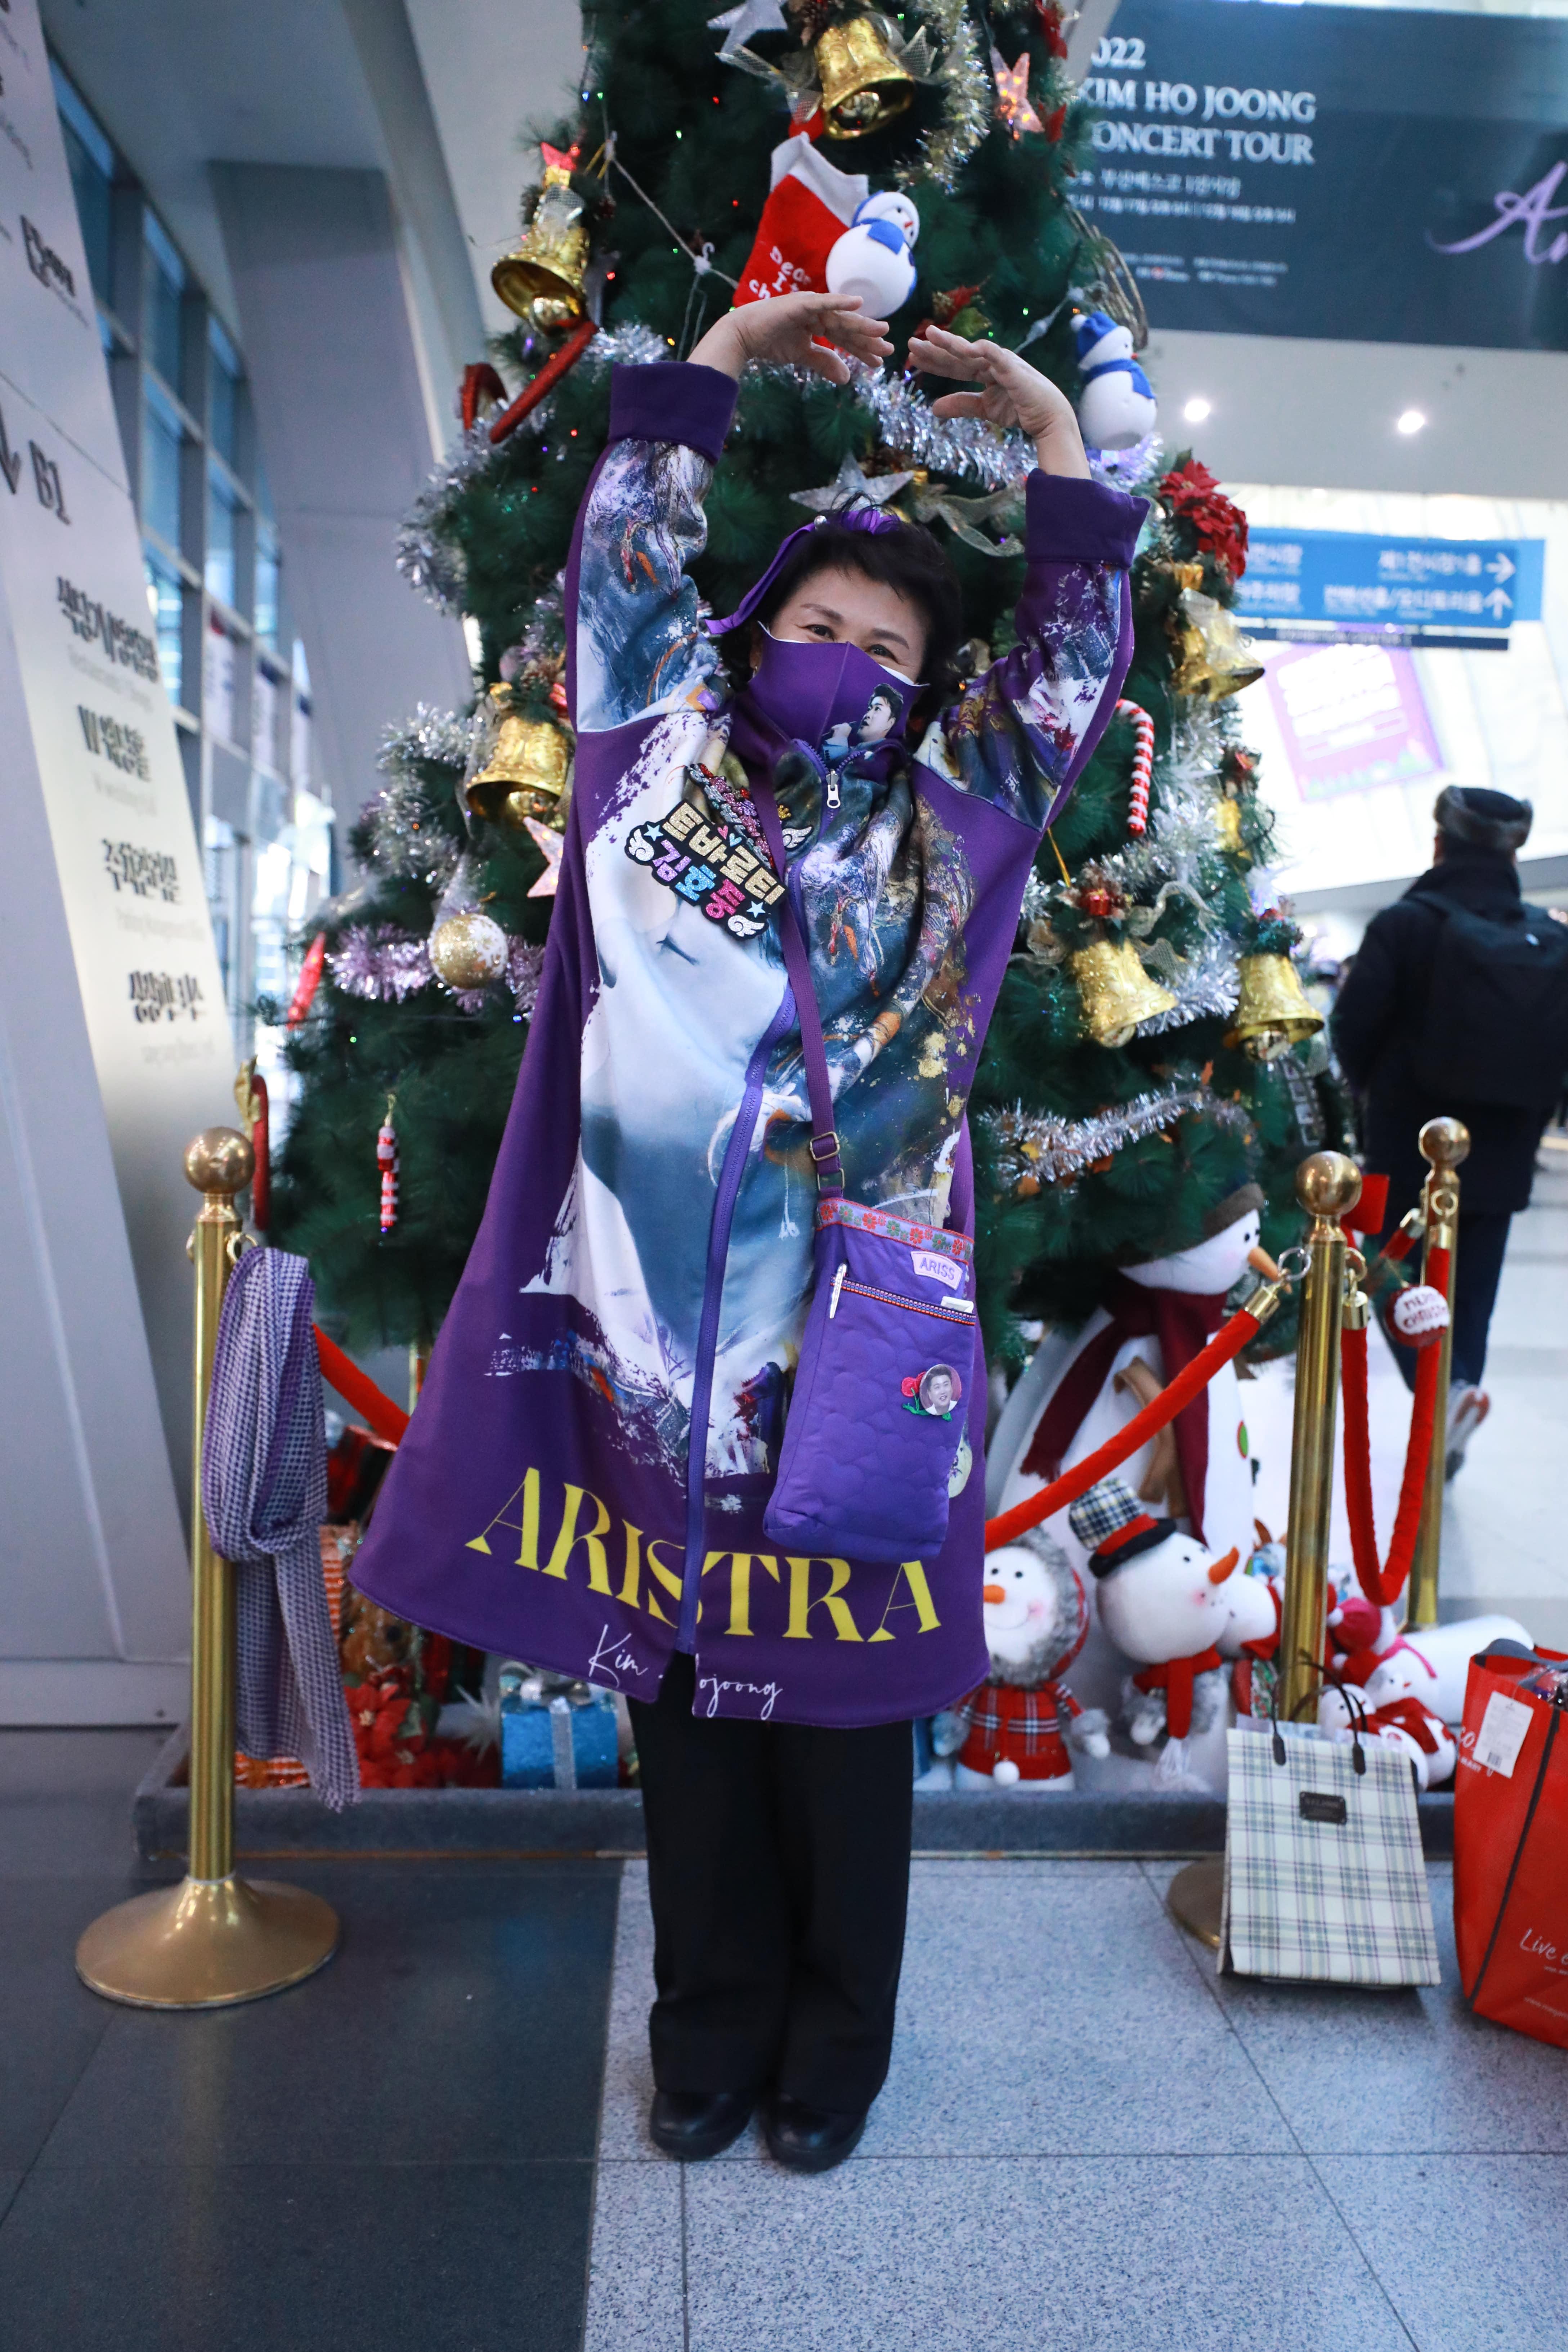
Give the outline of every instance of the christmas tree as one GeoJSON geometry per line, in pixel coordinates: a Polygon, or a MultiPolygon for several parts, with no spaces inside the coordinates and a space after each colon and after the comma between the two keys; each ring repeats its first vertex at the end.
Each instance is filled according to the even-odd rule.
{"type": "MultiPolygon", "coordinates": [[[[328,912],[319,988],[287,1046],[300,1085],[275,1192],[275,1236],[310,1258],[322,1300],[357,1346],[431,1339],[479,1221],[536,992],[570,782],[561,583],[577,508],[605,434],[612,363],[686,354],[725,304],[817,285],[866,192],[900,191],[919,217],[894,205],[854,233],[893,284],[893,360],[837,386],[796,368],[751,368],[711,495],[697,584],[716,612],[733,608],[787,530],[853,491],[931,526],[961,574],[976,668],[1010,644],[1028,444],[976,421],[932,416],[929,384],[902,366],[909,338],[927,320],[1023,350],[1094,418],[1081,363],[1142,341],[1142,306],[1120,257],[1071,205],[1090,119],[1070,88],[1055,0],[992,0],[989,43],[962,0],[926,0],[881,16],[831,0],[748,0],[711,21],[693,0],[597,0],[584,9],[585,64],[575,104],[542,142],[544,176],[495,282],[520,322],[464,380],[462,436],[405,527],[399,559],[413,585],[475,624],[481,664],[471,712],[419,711],[386,740],[384,782],[351,836],[365,881],[328,912]]],[[[1270,822],[1224,698],[1250,671],[1226,610],[1245,562],[1246,521],[1190,458],[1170,466],[1134,397],[1121,447],[1095,455],[1099,477],[1152,499],[1133,575],[1137,644],[1126,702],[1040,856],[972,1108],[980,1184],[982,1301],[993,1358],[1018,1359],[1018,1321],[1078,1319],[1112,1264],[1184,1245],[1245,1162],[1267,1186],[1272,1246],[1295,1237],[1294,1165],[1344,1125],[1290,973],[1294,929],[1267,908],[1270,822]],[[1243,957],[1270,1002],[1248,1026],[1243,957]]],[[[1099,401],[1142,382],[1122,369],[1100,379],[1099,401]]]]}

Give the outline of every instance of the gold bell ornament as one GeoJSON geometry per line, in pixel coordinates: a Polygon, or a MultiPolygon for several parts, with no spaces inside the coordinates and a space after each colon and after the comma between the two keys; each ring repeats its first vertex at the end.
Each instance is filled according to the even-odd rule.
{"type": "Polygon", "coordinates": [[[1296,968],[1289,957],[1279,953],[1256,953],[1239,958],[1239,995],[1236,1014],[1224,1040],[1229,1047],[1241,1047],[1254,1061],[1269,1062],[1283,1055],[1293,1043],[1318,1034],[1325,1024],[1305,996],[1296,968]]]}
{"type": "Polygon", "coordinates": [[[482,989],[500,978],[506,970],[510,947],[506,932],[483,908],[477,891],[471,857],[465,854],[439,905],[426,950],[437,977],[450,990],[466,992],[482,989]]]}
{"type": "Polygon", "coordinates": [[[1242,635],[1231,613],[1200,590],[1189,586],[1182,591],[1177,635],[1178,665],[1171,681],[1174,691],[1214,702],[1232,695],[1265,675],[1252,642],[1242,635]]]}
{"type": "Polygon", "coordinates": [[[1073,953],[1068,963],[1078,987],[1089,1035],[1095,1043],[1114,1049],[1126,1045],[1141,1024],[1174,1008],[1177,999],[1148,975],[1131,940],[1115,942],[1103,938],[1073,953]]]}
{"type": "Polygon", "coordinates": [[[466,785],[467,806],[472,813],[491,823],[516,831],[524,831],[529,817],[556,822],[568,779],[571,754],[567,735],[552,720],[530,719],[512,711],[505,685],[490,688],[491,715],[496,726],[485,763],[466,785]]]}
{"type": "Polygon", "coordinates": [[[1223,795],[1215,805],[1215,829],[1219,846],[1224,853],[1237,854],[1242,850],[1241,815],[1239,803],[1227,795],[1223,795]]]}
{"type": "Polygon", "coordinates": [[[814,48],[826,137],[836,140],[856,139],[884,128],[908,110],[914,98],[915,78],[895,54],[886,26],[876,16],[859,16],[824,30],[814,48]]]}
{"type": "Polygon", "coordinates": [[[589,252],[589,238],[582,224],[584,203],[570,187],[573,155],[545,144],[542,148],[545,169],[534,209],[518,247],[497,261],[490,275],[496,294],[512,311],[547,333],[574,325],[585,316],[584,278],[589,252]]]}

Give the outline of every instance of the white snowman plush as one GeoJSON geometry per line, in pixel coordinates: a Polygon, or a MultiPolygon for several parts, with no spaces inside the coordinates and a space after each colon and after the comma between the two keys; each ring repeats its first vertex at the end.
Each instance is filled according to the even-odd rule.
{"type": "Polygon", "coordinates": [[[910,298],[917,278],[911,252],[920,234],[919,213],[910,199],[897,190],[872,194],[857,207],[849,226],[830,248],[826,263],[826,282],[830,293],[860,298],[867,316],[889,320],[910,298]]]}
{"type": "MultiPolygon", "coordinates": [[[[1191,1360],[1222,1319],[1225,1297],[1251,1266],[1272,1271],[1259,1245],[1262,1192],[1247,1181],[1213,1205],[1197,1242],[1124,1269],[1107,1285],[1105,1300],[1077,1334],[1047,1333],[1009,1395],[988,1443],[987,1509],[993,1515],[1013,1508],[1110,1440],[1191,1360]]],[[[1118,1475],[1141,1499],[1222,1552],[1233,1547],[1246,1559],[1256,1546],[1252,1451],[1237,1370],[1223,1365],[1202,1394],[1166,1431],[1131,1455],[1118,1475]]],[[[1045,1524],[1076,1565],[1088,1565],[1065,1509],[1045,1524]]]]}
{"type": "Polygon", "coordinates": [[[1375,1706],[1369,1697],[1360,1714],[1336,1687],[1323,1691],[1319,1702],[1319,1726],[1336,1740],[1349,1742],[1358,1730],[1392,1746],[1407,1757],[1422,1791],[1436,1787],[1451,1777],[1457,1763],[1457,1744],[1449,1728],[1411,1693],[1387,1699],[1375,1706]]]}
{"type": "Polygon", "coordinates": [[[1076,352],[1084,384],[1077,407],[1085,443],[1097,449],[1116,451],[1131,447],[1154,430],[1158,414],[1150,382],[1135,358],[1131,332],[1100,310],[1076,317],[1073,330],[1076,352]]]}
{"type": "Polygon", "coordinates": [[[1178,1779],[1186,1769],[1186,1741],[1194,1727],[1205,1729],[1223,1707],[1225,1674],[1218,1643],[1231,1615],[1222,1588],[1237,1573],[1240,1555],[1235,1546],[1217,1557],[1207,1545],[1145,1510],[1119,1478],[1111,1475],[1070,1506],[1071,1523],[1089,1556],[1101,1622],[1118,1648],[1141,1667],[1132,1677],[1131,1734],[1136,1745],[1152,1745],[1163,1727],[1170,1733],[1156,1778],[1178,1779]]]}
{"type": "MultiPolygon", "coordinates": [[[[965,1790],[1008,1789],[1028,1793],[1061,1793],[1075,1786],[1071,1749],[1102,1759],[1110,1751],[1103,1712],[1080,1708],[1060,1675],[1081,1648],[1090,1622],[1083,1580],[1051,1539],[1031,1530],[1016,1543],[994,1550],[986,1559],[983,1612],[992,1674],[959,1707],[934,1719],[931,1742],[938,1759],[952,1758],[951,1784],[965,1790]]],[[[948,1785],[928,1773],[921,1786],[948,1785]]]]}
{"type": "Polygon", "coordinates": [[[1224,1609],[1224,1622],[1215,1641],[1222,1658],[1232,1663],[1231,1687],[1238,1716],[1254,1713],[1253,1669],[1260,1663],[1273,1660],[1278,1651],[1282,1619],[1283,1571],[1274,1568],[1273,1556],[1279,1548],[1268,1541],[1260,1546],[1240,1572],[1227,1577],[1219,1587],[1224,1609]]]}
{"type": "MultiPolygon", "coordinates": [[[[1462,1723],[1469,1661],[1497,1640],[1510,1640],[1530,1648],[1530,1637],[1520,1622],[1493,1613],[1402,1634],[1396,1628],[1392,1611],[1384,1611],[1378,1657],[1360,1688],[1372,1729],[1409,1753],[1423,1788],[1438,1786],[1453,1774],[1458,1753],[1453,1730],[1462,1723]]],[[[1338,1689],[1323,1691],[1318,1708],[1320,1727],[1348,1738],[1352,1710],[1338,1689]]]]}
{"type": "MultiPolygon", "coordinates": [[[[1411,1696],[1448,1725],[1462,1723],[1469,1662],[1496,1641],[1508,1640],[1529,1649],[1531,1639],[1520,1622],[1500,1614],[1488,1614],[1414,1631],[1399,1629],[1393,1609],[1380,1612],[1380,1628],[1370,1664],[1365,1645],[1358,1654],[1362,1670],[1352,1669],[1346,1678],[1359,1682],[1369,1710],[1411,1696]]],[[[1320,1723],[1348,1721],[1337,1691],[1325,1690],[1320,1707],[1320,1723]]],[[[1370,1608],[1357,1597],[1358,1623],[1370,1608]]]]}

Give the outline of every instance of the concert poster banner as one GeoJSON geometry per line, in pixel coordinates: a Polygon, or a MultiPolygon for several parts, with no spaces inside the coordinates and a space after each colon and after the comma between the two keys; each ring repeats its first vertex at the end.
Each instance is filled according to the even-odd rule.
{"type": "Polygon", "coordinates": [[[1568,350],[1568,19],[1274,4],[1262,0],[1124,0],[1094,55],[1083,92],[1096,108],[1090,168],[1079,183],[1079,205],[1124,252],[1155,329],[1510,349],[1568,350]]]}

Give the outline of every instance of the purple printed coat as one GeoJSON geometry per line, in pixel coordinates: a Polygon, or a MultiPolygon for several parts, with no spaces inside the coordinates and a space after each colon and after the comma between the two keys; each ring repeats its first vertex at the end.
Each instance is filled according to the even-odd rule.
{"type": "MultiPolygon", "coordinates": [[[[984,1367],[975,1331],[947,1539],[935,1557],[891,1564],[782,1554],[763,1529],[811,1285],[815,1195],[799,1032],[777,935],[777,888],[747,787],[816,720],[783,730],[752,689],[729,698],[685,565],[704,545],[703,497],[732,416],[735,385],[716,371],[672,363],[616,372],[608,443],[585,495],[566,578],[570,685],[578,735],[574,789],[542,987],[484,1219],[353,1574],[374,1600],[429,1628],[650,1699],[676,1647],[694,1653],[700,1712],[848,1727],[928,1714],[983,1681],[984,1367]]],[[[822,1012],[848,1199],[877,1210],[887,1230],[968,1225],[966,1103],[1041,828],[1061,807],[1110,717],[1131,648],[1128,567],[1143,504],[1093,482],[1032,474],[1026,485],[1026,572],[1015,646],[931,725],[914,757],[878,724],[837,729],[849,757],[784,766],[784,835],[822,1012]]]]}

